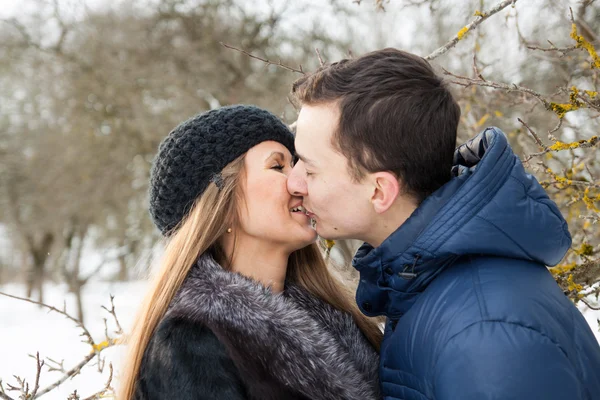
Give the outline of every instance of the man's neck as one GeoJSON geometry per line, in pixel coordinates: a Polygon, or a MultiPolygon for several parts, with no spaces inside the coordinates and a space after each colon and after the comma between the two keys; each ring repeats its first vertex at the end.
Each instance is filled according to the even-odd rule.
{"type": "Polygon", "coordinates": [[[378,247],[408,219],[417,207],[415,203],[412,199],[398,198],[392,207],[382,214],[376,214],[372,226],[372,228],[365,237],[365,241],[374,247],[378,247]]]}
{"type": "MultiPolygon", "coordinates": [[[[274,244],[268,244],[253,238],[245,237],[238,237],[230,267],[231,271],[239,273],[257,281],[266,287],[270,287],[275,294],[283,291],[285,282],[289,252],[274,244]]],[[[225,253],[230,254],[234,246],[225,246],[229,247],[225,253]]]]}

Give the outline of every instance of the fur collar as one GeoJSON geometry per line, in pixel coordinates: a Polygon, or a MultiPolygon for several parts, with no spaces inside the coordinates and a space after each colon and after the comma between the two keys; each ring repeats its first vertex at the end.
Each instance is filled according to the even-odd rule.
{"type": "Polygon", "coordinates": [[[240,372],[255,381],[274,381],[285,388],[309,399],[334,399],[365,400],[378,398],[379,392],[378,373],[378,355],[360,331],[349,314],[342,313],[296,286],[288,286],[283,294],[275,294],[258,283],[241,275],[226,271],[208,255],[203,255],[192,269],[171,305],[167,315],[188,318],[209,327],[227,349],[240,372]]]}

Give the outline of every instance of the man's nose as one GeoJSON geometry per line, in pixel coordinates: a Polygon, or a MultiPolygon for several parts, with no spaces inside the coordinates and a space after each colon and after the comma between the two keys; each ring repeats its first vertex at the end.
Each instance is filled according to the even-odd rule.
{"type": "Polygon", "coordinates": [[[306,182],[302,175],[301,170],[301,166],[297,164],[294,167],[288,177],[287,182],[287,188],[289,193],[294,196],[301,196],[303,197],[307,195],[307,191],[306,182]]]}

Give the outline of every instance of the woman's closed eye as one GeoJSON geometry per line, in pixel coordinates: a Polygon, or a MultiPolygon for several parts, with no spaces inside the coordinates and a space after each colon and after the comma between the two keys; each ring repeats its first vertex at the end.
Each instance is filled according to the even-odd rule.
{"type": "Polygon", "coordinates": [[[271,169],[280,170],[278,171],[283,171],[284,167],[284,165],[277,163],[277,164],[271,167],[271,169]]]}

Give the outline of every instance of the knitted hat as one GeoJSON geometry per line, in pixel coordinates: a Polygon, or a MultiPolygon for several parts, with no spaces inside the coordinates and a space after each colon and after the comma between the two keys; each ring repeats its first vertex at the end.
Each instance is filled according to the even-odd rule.
{"type": "Polygon", "coordinates": [[[261,142],[272,140],[282,144],[294,154],[294,137],[285,124],[272,113],[254,106],[235,105],[223,107],[200,114],[178,125],[161,143],[151,169],[149,194],[150,211],[153,221],[164,236],[168,236],[173,228],[180,222],[190,209],[193,203],[205,190],[211,181],[218,183],[219,174],[225,166],[261,142]]]}

